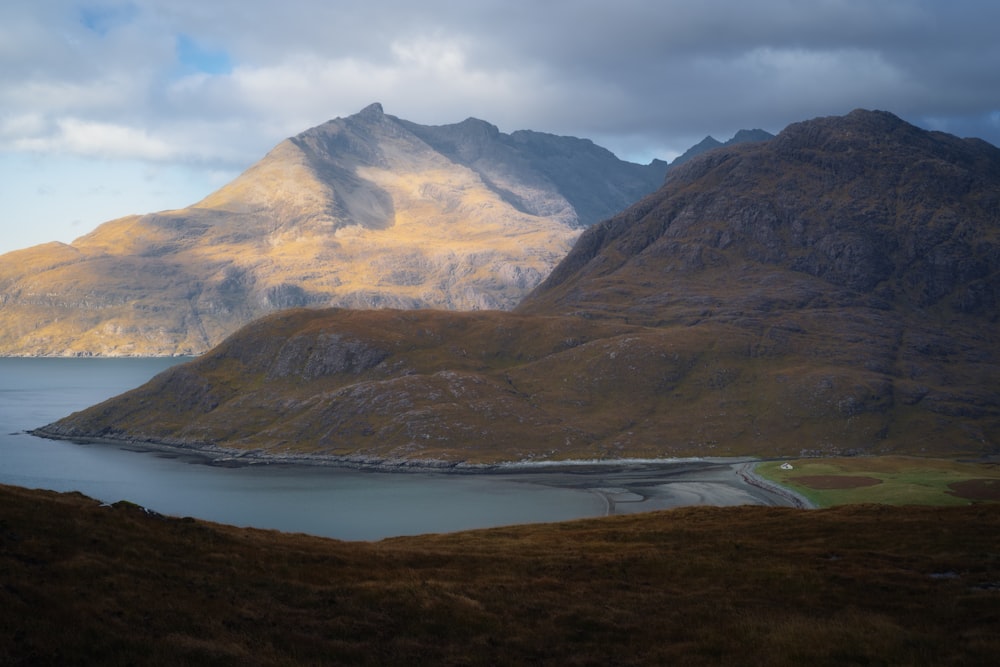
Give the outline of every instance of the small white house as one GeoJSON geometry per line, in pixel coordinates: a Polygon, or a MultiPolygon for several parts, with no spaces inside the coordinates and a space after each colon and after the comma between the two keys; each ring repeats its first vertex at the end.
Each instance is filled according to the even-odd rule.
{"type": "Polygon", "coordinates": [[[792,464],[787,462],[780,464],[780,469],[785,470],[792,470],[793,468],[792,464]]]}

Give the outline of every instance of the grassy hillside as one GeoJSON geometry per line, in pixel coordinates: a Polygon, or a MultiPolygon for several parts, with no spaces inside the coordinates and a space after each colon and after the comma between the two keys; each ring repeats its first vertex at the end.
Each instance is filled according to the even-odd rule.
{"type": "MultiPolygon", "coordinates": [[[[421,459],[480,463],[532,459],[706,456],[791,456],[852,453],[978,456],[994,452],[1000,419],[988,406],[979,413],[935,413],[928,402],[913,404],[901,397],[906,380],[891,381],[861,364],[862,350],[813,333],[771,329],[763,336],[738,325],[710,321],[687,326],[647,327],[611,320],[485,312],[290,310],[254,322],[196,361],[176,367],[131,392],[48,425],[39,433],[53,437],[146,440],[265,456],[323,455],[389,461],[421,459]]],[[[973,386],[988,388],[994,381],[986,378],[973,386]]],[[[955,365],[950,375],[956,384],[960,369],[955,365]]]]}
{"type": "Polygon", "coordinates": [[[601,519],[386,540],[375,543],[349,543],[151,515],[131,504],[104,507],[83,496],[0,487],[0,664],[278,665],[282,664],[587,665],[681,664],[690,665],[986,665],[1000,653],[1000,515],[992,505],[948,508],[859,506],[810,511],[759,507],[687,509],[601,519]]]}

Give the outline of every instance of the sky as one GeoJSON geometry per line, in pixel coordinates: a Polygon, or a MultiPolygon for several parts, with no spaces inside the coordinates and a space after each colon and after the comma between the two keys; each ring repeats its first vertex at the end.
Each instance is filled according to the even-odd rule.
{"type": "Polygon", "coordinates": [[[776,133],[792,122],[864,108],[887,110],[920,127],[1000,142],[1000,2],[991,0],[395,0],[5,0],[0,6],[0,253],[51,241],[69,242],[113,218],[189,206],[236,177],[280,141],[333,118],[350,116],[375,101],[389,114],[426,125],[443,125],[476,116],[507,132],[523,129],[587,138],[630,161],[670,160],[708,135],[724,141],[741,129],[763,129],[776,133]]]}

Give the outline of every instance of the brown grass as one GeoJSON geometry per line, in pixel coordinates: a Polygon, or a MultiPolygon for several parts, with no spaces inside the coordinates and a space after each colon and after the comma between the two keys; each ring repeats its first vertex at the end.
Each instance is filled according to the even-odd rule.
{"type": "Polygon", "coordinates": [[[759,335],[743,327],[710,322],[689,326],[645,327],[612,320],[489,312],[291,310],[258,320],[201,357],[119,397],[61,420],[47,435],[66,438],[121,438],[200,446],[205,443],[275,456],[313,454],[387,460],[426,459],[488,463],[528,459],[602,459],[701,456],[793,456],[825,454],[907,452],[923,456],[980,456],[992,451],[994,440],[981,434],[975,418],[949,419],[932,428],[919,422],[885,431],[895,412],[925,408],[885,404],[892,388],[854,360],[832,361],[836,341],[810,334],[782,343],[786,351],[758,355],[759,335]]]}
{"type": "Polygon", "coordinates": [[[861,506],[812,511],[757,507],[688,509],[601,519],[353,543],[153,516],[128,503],[106,508],[83,496],[0,487],[0,664],[276,664],[595,665],[674,664],[697,665],[975,665],[991,663],[1000,650],[1000,512],[988,505],[952,508],[861,506]]]}
{"type": "Polygon", "coordinates": [[[995,479],[971,479],[950,484],[948,493],[952,494],[958,497],[973,500],[984,500],[1000,502],[1000,482],[995,479]]]}

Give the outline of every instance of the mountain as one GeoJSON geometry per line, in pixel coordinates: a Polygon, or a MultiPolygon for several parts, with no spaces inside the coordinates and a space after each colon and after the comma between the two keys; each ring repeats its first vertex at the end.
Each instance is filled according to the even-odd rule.
{"type": "Polygon", "coordinates": [[[772,141],[719,148],[670,171],[663,188],[611,219],[588,228],[548,278],[511,313],[295,310],[254,322],[197,361],[174,368],[143,387],[39,430],[50,437],[151,441],[214,450],[226,455],[275,456],[325,455],[339,460],[485,462],[522,459],[887,453],[987,456],[1000,454],[1000,150],[986,143],[918,129],[887,113],[860,110],[843,117],[821,118],[791,125],[772,141]]]}
{"type": "Polygon", "coordinates": [[[645,166],[624,162],[589,141],[534,132],[505,133],[475,118],[453,125],[429,127],[394,118],[375,103],[353,116],[333,120],[284,141],[232,182],[189,208],[113,220],[69,244],[51,243],[0,256],[0,355],[168,355],[201,353],[242,325],[273,310],[299,306],[340,306],[366,308],[506,309],[515,306],[568,251],[582,227],[610,216],[661,186],[667,165],[659,160],[645,166]]]}
{"type": "Polygon", "coordinates": [[[720,300],[752,311],[799,310],[821,294],[828,305],[861,307],[941,319],[933,323],[943,328],[960,317],[997,318],[1000,285],[997,280],[998,193],[1000,189],[1000,150],[986,142],[921,130],[885,112],[857,111],[845,117],[824,118],[791,125],[773,141],[720,150],[671,171],[664,188],[617,217],[589,230],[547,280],[521,304],[522,312],[587,309],[590,314],[616,312],[621,316],[659,322],[665,317],[701,316],[720,300]],[[623,279],[633,288],[628,299],[608,298],[623,279]],[[725,289],[709,290],[706,282],[726,282],[725,289]]]}
{"type": "MultiPolygon", "coordinates": [[[[1000,297],[1000,151],[989,143],[920,130],[885,112],[857,111],[845,117],[819,119],[790,126],[771,142],[716,151],[671,171],[664,188],[620,216],[587,231],[556,270],[519,308],[521,314],[563,312],[691,332],[703,366],[713,369],[705,379],[712,391],[691,393],[706,424],[723,420],[725,437],[766,441],[769,434],[799,435],[804,449],[828,450],[838,446],[865,452],[896,448],[915,453],[933,450],[995,452],[1000,441],[1000,337],[997,333],[1000,297]]],[[[676,427],[696,438],[701,427],[679,423],[676,427]]]]}
{"type": "Polygon", "coordinates": [[[725,142],[720,142],[711,136],[707,136],[700,142],[690,148],[671,162],[670,167],[677,167],[695,157],[714,149],[736,144],[768,141],[775,136],[759,128],[752,130],[739,130],[732,138],[725,142]]]}

